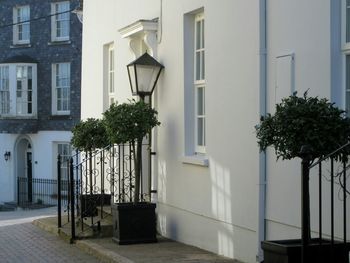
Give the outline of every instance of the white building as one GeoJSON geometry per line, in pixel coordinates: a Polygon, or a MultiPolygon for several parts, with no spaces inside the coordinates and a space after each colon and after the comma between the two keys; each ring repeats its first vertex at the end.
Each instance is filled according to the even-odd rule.
{"type": "Polygon", "coordinates": [[[155,131],[154,149],[157,153],[154,158],[154,188],[159,192],[156,196],[159,232],[167,237],[246,262],[255,262],[262,259],[260,241],[266,239],[284,239],[300,236],[300,161],[277,161],[272,149],[261,155],[258,149],[254,126],[259,123],[260,116],[273,111],[275,103],[296,91],[329,98],[341,107],[346,108],[348,50],[346,31],[346,3],[342,0],[296,0],[292,1],[270,0],[190,0],[103,0],[85,0],[84,7],[82,81],[82,118],[99,117],[113,101],[124,102],[131,97],[126,65],[146,51],[166,66],[153,96],[153,104],[158,111],[161,124],[155,131]]]}

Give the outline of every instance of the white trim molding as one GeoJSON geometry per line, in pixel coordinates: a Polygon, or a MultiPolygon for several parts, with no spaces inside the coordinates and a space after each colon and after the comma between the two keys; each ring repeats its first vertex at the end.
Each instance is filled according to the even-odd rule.
{"type": "Polygon", "coordinates": [[[135,58],[140,57],[146,50],[151,56],[156,57],[157,55],[157,38],[158,24],[158,20],[139,20],[127,26],[120,29],[119,32],[123,38],[129,38],[129,46],[135,58]]]}

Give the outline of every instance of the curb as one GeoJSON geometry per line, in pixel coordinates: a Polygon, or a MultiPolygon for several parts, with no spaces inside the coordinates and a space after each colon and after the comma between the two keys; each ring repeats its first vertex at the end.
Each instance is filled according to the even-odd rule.
{"type": "Polygon", "coordinates": [[[100,260],[107,263],[135,263],[135,262],[116,253],[107,249],[106,249],[99,245],[91,242],[87,240],[76,240],[76,243],[75,241],[76,246],[82,250],[86,253],[92,255],[96,257],[100,260]]]}
{"type": "Polygon", "coordinates": [[[57,227],[54,227],[44,223],[39,220],[41,219],[37,219],[37,220],[32,221],[32,224],[48,232],[57,236],[59,236],[59,233],[57,227]]]}

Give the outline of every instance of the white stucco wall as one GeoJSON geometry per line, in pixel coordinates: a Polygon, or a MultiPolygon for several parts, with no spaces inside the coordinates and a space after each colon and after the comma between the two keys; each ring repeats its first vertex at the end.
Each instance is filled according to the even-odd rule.
{"type": "MultiPolygon", "coordinates": [[[[339,85],[332,87],[331,64],[332,53],[331,48],[332,38],[331,19],[339,19],[340,14],[335,14],[331,18],[331,2],[327,0],[321,1],[317,0],[305,1],[300,0],[292,1],[268,0],[267,5],[268,37],[268,72],[267,111],[271,113],[274,109],[276,96],[275,91],[277,74],[276,57],[281,55],[294,54],[295,72],[294,81],[296,90],[301,97],[307,89],[310,96],[317,96],[342,101],[344,98],[331,98],[332,88],[343,89],[339,85]]],[[[300,159],[285,161],[277,161],[274,152],[271,148],[267,153],[267,205],[266,210],[267,218],[266,235],[267,239],[273,239],[300,238],[301,206],[301,190],[300,159]]],[[[318,192],[317,169],[314,169],[311,174],[310,184],[311,200],[311,227],[315,235],[318,229],[318,192]]],[[[324,208],[323,224],[325,233],[330,233],[330,215],[329,211],[330,194],[330,183],[323,177],[324,208]]],[[[340,214],[336,217],[336,235],[342,234],[341,215],[341,199],[336,193],[335,198],[336,212],[340,214]]],[[[325,166],[324,175],[329,171],[329,167],[325,166]]],[[[335,47],[340,51],[340,45],[335,47]]],[[[338,78],[337,83],[343,83],[338,78]]],[[[341,64],[336,67],[341,69],[341,64]]],[[[336,186],[336,192],[340,189],[336,186]]]]}
{"type": "MultiPolygon", "coordinates": [[[[259,101],[260,91],[259,72],[264,72],[259,66],[259,56],[265,52],[259,49],[259,1],[233,0],[170,0],[164,1],[158,34],[157,58],[165,67],[154,95],[154,104],[159,113],[161,124],[156,130],[154,137],[154,175],[156,179],[158,223],[160,233],[171,238],[246,262],[255,262],[258,246],[258,199],[259,155],[253,126],[259,122],[259,101]],[[188,75],[188,47],[184,38],[187,33],[191,14],[199,10],[204,10],[205,17],[206,87],[207,154],[209,167],[185,163],[183,157],[191,151],[191,146],[187,143],[186,106],[188,75]]],[[[329,0],[291,1],[267,0],[267,112],[273,113],[275,104],[283,96],[289,95],[292,91],[283,87],[293,88],[301,96],[307,89],[310,96],[330,97],[342,106],[342,87],[333,85],[345,82],[336,78],[343,74],[330,73],[337,62],[333,56],[338,52],[331,25],[336,25],[337,12],[331,18],[331,6],[335,4],[329,0]],[[280,86],[276,93],[276,85],[280,86]]],[[[82,118],[100,117],[104,107],[103,86],[105,82],[104,47],[111,42],[115,45],[115,84],[117,101],[124,102],[131,97],[126,67],[134,58],[126,39],[122,39],[118,30],[140,19],[153,19],[161,16],[161,0],[103,0],[84,0],[82,118]]],[[[267,152],[266,219],[266,239],[300,238],[300,160],[278,161],[270,148],[267,152]]],[[[315,175],[311,179],[311,193],[315,194],[315,175]]],[[[312,213],[318,213],[312,196],[312,213]]],[[[312,230],[318,229],[312,218],[312,230]]],[[[342,70],[342,66],[338,64],[337,69],[342,70]]]]}
{"type": "MultiPolygon", "coordinates": [[[[159,112],[161,124],[156,133],[156,153],[154,171],[157,178],[159,230],[165,236],[212,251],[216,253],[247,262],[254,262],[257,251],[257,225],[258,153],[253,126],[259,121],[259,5],[257,1],[237,1],[223,0],[219,2],[206,0],[178,1],[163,1],[162,39],[158,47],[158,60],[166,66],[154,95],[154,104],[159,112]],[[186,14],[204,8],[206,27],[206,88],[207,134],[207,156],[209,160],[209,168],[181,162],[185,153],[184,70],[184,22],[186,14]]],[[[99,1],[87,0],[84,5],[83,63],[82,98],[82,118],[99,117],[103,109],[102,85],[103,81],[103,45],[113,41],[115,46],[115,84],[118,101],[122,102],[131,97],[127,74],[126,65],[134,59],[126,39],[122,39],[118,30],[140,19],[152,19],[160,16],[160,1],[118,0],[99,1]]]]}

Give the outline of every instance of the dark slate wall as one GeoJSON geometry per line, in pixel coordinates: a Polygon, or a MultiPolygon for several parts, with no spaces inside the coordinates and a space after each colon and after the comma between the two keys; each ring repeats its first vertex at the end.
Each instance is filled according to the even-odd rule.
{"type": "MultiPolygon", "coordinates": [[[[81,81],[81,57],[82,25],[77,18],[75,14],[70,14],[70,42],[59,42],[51,43],[51,17],[41,19],[30,22],[30,45],[18,46],[13,45],[13,26],[4,26],[13,23],[13,7],[16,5],[30,5],[30,18],[33,19],[40,17],[48,16],[51,12],[51,3],[57,1],[53,0],[0,0],[0,62],[13,56],[22,55],[29,56],[38,61],[37,68],[38,87],[37,110],[38,117],[37,121],[22,119],[4,119],[0,118],[0,132],[17,133],[30,133],[42,130],[57,130],[61,131],[70,130],[80,119],[80,103],[81,95],[80,91],[81,81]],[[71,62],[71,87],[70,116],[52,116],[52,98],[51,94],[52,90],[51,80],[52,76],[52,63],[56,63],[60,62],[71,62]],[[34,125],[35,121],[38,124],[34,125]]],[[[70,6],[72,10],[79,5],[79,0],[70,0],[70,6]]]]}

